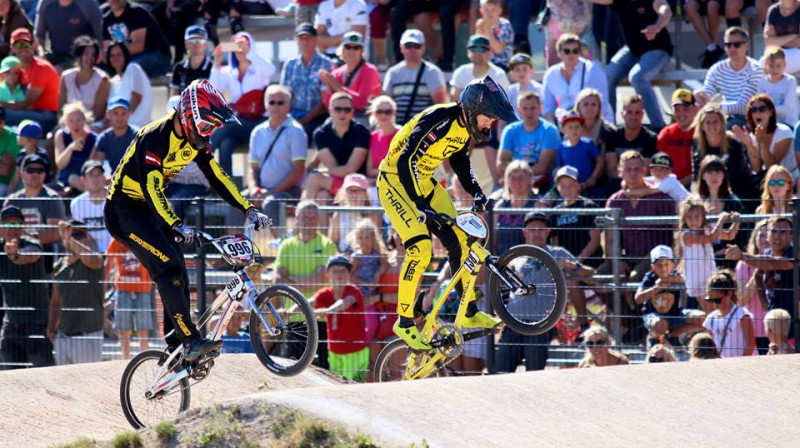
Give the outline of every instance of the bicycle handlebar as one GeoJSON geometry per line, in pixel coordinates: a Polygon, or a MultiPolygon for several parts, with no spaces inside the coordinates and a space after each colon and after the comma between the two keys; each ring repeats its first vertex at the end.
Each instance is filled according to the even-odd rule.
{"type": "MultiPolygon", "coordinates": [[[[203,244],[212,244],[218,241],[218,238],[215,238],[210,234],[206,232],[198,230],[195,230],[195,239],[198,245],[203,244]]],[[[252,241],[252,233],[254,229],[254,223],[249,223],[245,229],[245,235],[248,240],[252,241]]],[[[183,243],[184,241],[181,234],[175,232],[175,241],[178,243],[183,243]]]]}

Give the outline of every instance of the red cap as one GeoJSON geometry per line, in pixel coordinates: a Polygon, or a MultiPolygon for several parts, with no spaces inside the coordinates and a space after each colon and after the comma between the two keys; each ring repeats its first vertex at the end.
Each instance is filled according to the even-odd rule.
{"type": "Polygon", "coordinates": [[[26,28],[17,28],[12,32],[10,37],[10,41],[12,45],[16,42],[22,40],[30,42],[33,42],[33,37],[30,31],[26,28]]]}

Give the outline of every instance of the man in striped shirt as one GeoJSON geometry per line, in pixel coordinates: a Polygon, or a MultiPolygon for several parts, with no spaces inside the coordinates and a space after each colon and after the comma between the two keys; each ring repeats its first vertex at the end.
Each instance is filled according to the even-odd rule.
{"type": "Polygon", "coordinates": [[[728,116],[727,129],[731,130],[734,125],[744,126],[746,109],[747,104],[751,97],[756,94],[759,82],[763,75],[763,69],[756,60],[747,56],[749,45],[749,34],[742,27],[731,27],[726,30],[724,40],[725,51],[728,58],[717,63],[708,71],[703,88],[694,93],[700,107],[711,101],[712,97],[719,94],[723,97],[719,101],[721,110],[728,116]]]}

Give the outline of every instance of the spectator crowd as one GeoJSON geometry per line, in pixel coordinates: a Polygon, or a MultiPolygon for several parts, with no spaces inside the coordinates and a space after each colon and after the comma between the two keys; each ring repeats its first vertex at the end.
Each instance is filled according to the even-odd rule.
{"type": "MultiPolygon", "coordinates": [[[[371,380],[370,368],[396,319],[397,285],[405,249],[379,210],[374,180],[396,133],[409,119],[432,105],[455,101],[468,82],[488,75],[504,88],[520,120],[495,123],[490,141],[474,148],[473,163],[483,167],[495,204],[490,245],[496,255],[519,243],[542,247],[557,260],[569,279],[568,315],[550,334],[528,338],[506,329],[497,337],[496,368],[502,372],[545,368],[550,343],[585,345],[582,367],[628,364],[627,356],[613,347],[610,314],[620,314],[619,343],[649,350],[646,362],[742,356],[794,352],[793,322],[797,308],[791,215],[800,172],[800,114],[795,73],[800,72],[800,1],[755,2],[764,33],[764,54],[756,54],[740,18],[743,2],[686,1],[685,14],[705,47],[700,57],[705,73],[701,88],[674,88],[665,109],[653,85],[676,51],[668,27],[675,11],[667,0],[550,0],[537,12],[532,1],[311,0],[252,2],[130,2],[126,0],[40,0],[34,11],[15,0],[0,3],[0,192],[2,203],[0,270],[3,297],[0,369],[103,360],[105,340],[118,338],[123,359],[159,338],[157,298],[146,272],[126,247],[111,238],[102,223],[107,184],[138,130],[154,119],[154,79],[168,74],[169,108],[192,80],[207,79],[229,99],[240,123],[216,130],[210,144],[223,170],[232,173],[236,151],[246,147],[245,171],[236,179],[243,193],[276,222],[261,251],[271,254],[266,280],[296,286],[317,308],[322,339],[315,363],[357,381],[371,380]],[[297,53],[279,66],[264,58],[244,16],[292,14],[297,53]],[[619,209],[618,233],[576,209],[619,209]],[[616,272],[613,257],[619,257],[619,276],[610,281],[630,285],[618,310],[603,278],[616,272]],[[545,32],[544,48],[533,48],[527,37],[531,19],[545,32]],[[216,25],[221,14],[229,18],[231,39],[220,43],[216,25]],[[634,92],[617,99],[621,81],[627,80],[634,92]],[[467,60],[459,66],[455,50],[465,43],[467,60]],[[462,21],[469,31],[467,41],[456,39],[462,21]],[[636,219],[675,218],[641,225],[636,219]],[[541,59],[548,67],[537,77],[535,66],[541,59]]],[[[166,191],[179,218],[197,223],[197,209],[190,200],[209,195],[209,183],[192,163],[168,183],[166,191]]],[[[478,373],[486,366],[486,340],[474,340],[453,368],[478,373]]],[[[245,318],[231,320],[228,351],[247,352],[245,318]]],[[[437,177],[465,207],[472,201],[446,164],[437,177]]],[[[430,305],[449,277],[435,263],[425,285],[430,305]]],[[[220,229],[240,229],[244,217],[236,210],[222,212],[220,229]]]]}

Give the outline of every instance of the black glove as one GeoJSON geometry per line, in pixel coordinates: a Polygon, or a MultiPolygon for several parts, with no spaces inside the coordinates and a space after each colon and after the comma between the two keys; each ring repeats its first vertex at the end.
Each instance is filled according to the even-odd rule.
{"type": "Polygon", "coordinates": [[[471,211],[482,213],[487,211],[487,207],[489,203],[489,199],[482,193],[479,193],[474,196],[474,203],[471,211]]]}
{"type": "Polygon", "coordinates": [[[255,230],[257,231],[271,227],[273,223],[271,219],[265,214],[261,212],[256,209],[250,209],[247,213],[247,219],[249,224],[253,224],[255,230]]]}
{"type": "Polygon", "coordinates": [[[416,200],[415,204],[420,214],[417,220],[421,223],[425,223],[433,226],[439,229],[443,228],[443,223],[439,217],[439,215],[430,205],[427,201],[421,199],[417,201],[416,200]]]}
{"type": "Polygon", "coordinates": [[[194,241],[195,235],[195,229],[186,225],[181,222],[176,225],[173,229],[176,233],[176,240],[181,243],[189,245],[194,241]]]}

